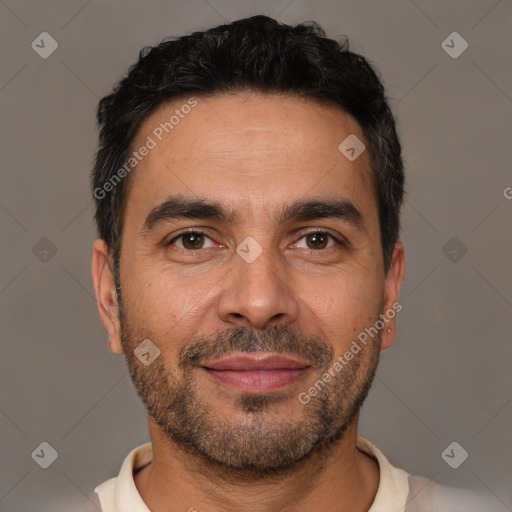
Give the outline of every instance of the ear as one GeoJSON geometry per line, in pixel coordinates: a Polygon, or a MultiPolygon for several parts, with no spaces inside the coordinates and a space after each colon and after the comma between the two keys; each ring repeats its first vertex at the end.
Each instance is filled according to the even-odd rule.
{"type": "Polygon", "coordinates": [[[123,354],[120,332],[119,309],[117,298],[113,273],[109,263],[109,251],[104,239],[96,239],[93,245],[93,250],[91,267],[91,271],[94,288],[97,301],[100,319],[109,336],[109,347],[112,352],[119,354],[123,354]]]}
{"type": "Polygon", "coordinates": [[[384,285],[384,307],[383,314],[387,320],[382,333],[381,342],[381,349],[384,350],[388,348],[394,343],[396,336],[396,317],[402,306],[399,302],[399,297],[405,272],[405,257],[403,243],[397,240],[394,250],[387,275],[386,274],[384,285]]]}

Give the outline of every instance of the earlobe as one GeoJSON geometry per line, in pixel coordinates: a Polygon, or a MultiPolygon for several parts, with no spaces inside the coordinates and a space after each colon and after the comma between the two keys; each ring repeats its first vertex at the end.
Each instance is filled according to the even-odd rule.
{"type": "Polygon", "coordinates": [[[104,239],[98,239],[94,242],[91,266],[91,271],[94,288],[98,306],[98,310],[101,322],[109,335],[109,340],[108,344],[111,351],[115,353],[122,354],[123,352],[120,334],[119,309],[114,278],[112,271],[109,264],[109,251],[104,239]]]}
{"type": "Polygon", "coordinates": [[[108,346],[110,350],[114,353],[121,354],[123,353],[122,347],[120,347],[120,344],[114,343],[112,340],[112,338],[109,338],[108,341],[108,346]]]}
{"type": "Polygon", "coordinates": [[[381,337],[381,349],[384,350],[390,347],[395,341],[397,329],[396,326],[396,318],[402,307],[399,301],[399,298],[405,272],[405,255],[402,241],[397,241],[394,250],[392,258],[388,272],[385,278],[384,287],[384,309],[382,313],[386,325],[381,337]]]}

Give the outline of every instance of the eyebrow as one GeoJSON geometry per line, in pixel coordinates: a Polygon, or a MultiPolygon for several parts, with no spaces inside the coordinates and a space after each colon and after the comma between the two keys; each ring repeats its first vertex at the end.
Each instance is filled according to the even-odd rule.
{"type": "MultiPolygon", "coordinates": [[[[151,232],[159,225],[167,221],[182,219],[201,220],[214,220],[226,223],[232,223],[236,218],[235,212],[216,201],[191,199],[180,196],[171,196],[164,202],[152,209],[145,219],[140,235],[145,236],[151,232]]],[[[362,232],[367,232],[364,216],[351,201],[344,199],[319,198],[300,201],[281,207],[276,218],[274,225],[327,218],[334,218],[345,222],[362,232]]]]}

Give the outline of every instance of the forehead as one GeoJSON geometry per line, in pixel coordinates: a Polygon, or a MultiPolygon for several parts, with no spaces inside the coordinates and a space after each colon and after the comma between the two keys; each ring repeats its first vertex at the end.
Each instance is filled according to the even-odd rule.
{"type": "Polygon", "coordinates": [[[363,131],[355,119],[338,108],[298,98],[252,93],[240,93],[205,98],[197,97],[192,104],[188,97],[161,106],[142,124],[132,145],[134,151],[145,145],[152,147],[133,172],[126,208],[127,218],[141,217],[169,196],[178,194],[197,199],[210,199],[226,203],[242,217],[270,215],[272,211],[282,211],[282,205],[311,197],[341,197],[350,199],[367,216],[376,216],[376,197],[373,185],[370,157],[366,150],[356,160],[350,161],[338,149],[339,144],[351,134],[364,141],[363,131]]]}

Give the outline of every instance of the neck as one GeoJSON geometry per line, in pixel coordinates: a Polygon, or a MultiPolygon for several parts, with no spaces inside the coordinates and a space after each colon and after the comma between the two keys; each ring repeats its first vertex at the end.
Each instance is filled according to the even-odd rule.
{"type": "Polygon", "coordinates": [[[150,416],[148,422],[153,451],[153,462],[134,476],[135,483],[142,498],[152,512],[164,512],[190,510],[217,512],[251,512],[258,511],[265,512],[314,510],[318,512],[335,510],[341,512],[367,512],[373,501],[379,484],[379,468],[375,460],[357,449],[357,417],[334,446],[315,453],[284,474],[256,480],[230,473],[211,467],[201,459],[170,442],[150,416]],[[173,508],[169,509],[169,503],[173,503],[173,508]]]}

